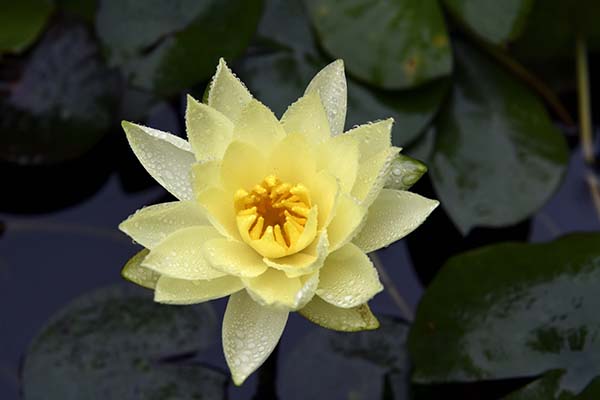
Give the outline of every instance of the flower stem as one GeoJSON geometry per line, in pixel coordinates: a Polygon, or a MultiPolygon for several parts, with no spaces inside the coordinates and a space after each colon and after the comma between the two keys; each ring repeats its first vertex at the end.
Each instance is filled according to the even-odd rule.
{"type": "Polygon", "coordinates": [[[402,314],[402,315],[407,321],[412,322],[414,319],[414,315],[410,307],[397,288],[389,275],[383,265],[379,256],[375,253],[370,253],[369,256],[378,272],[383,283],[386,289],[386,293],[390,296],[402,314]]]}
{"type": "Polygon", "coordinates": [[[594,161],[593,138],[591,115],[591,105],[589,87],[589,76],[587,56],[587,48],[585,40],[582,35],[577,35],[575,46],[576,58],[577,84],[579,119],[579,127],[580,137],[584,158],[587,163],[592,164],[594,161]]]}
{"type": "Polygon", "coordinates": [[[256,391],[252,399],[255,400],[269,399],[276,400],[278,399],[276,388],[277,368],[277,363],[279,347],[279,343],[258,371],[258,382],[256,391]]]}

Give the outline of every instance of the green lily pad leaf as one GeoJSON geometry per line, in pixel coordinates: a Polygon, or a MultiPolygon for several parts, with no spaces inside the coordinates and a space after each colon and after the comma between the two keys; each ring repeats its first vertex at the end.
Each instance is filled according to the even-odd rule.
{"type": "Polygon", "coordinates": [[[13,52],[21,52],[30,45],[37,38],[44,27],[54,8],[52,0],[23,0],[3,4],[2,11],[0,15],[0,53],[8,51],[13,52]]]}
{"type": "Polygon", "coordinates": [[[452,54],[443,16],[437,0],[404,0],[388,1],[350,0],[341,1],[331,0],[305,0],[314,26],[321,43],[325,50],[334,57],[343,59],[349,72],[361,80],[383,89],[407,89],[436,78],[449,75],[452,68],[452,54]]]}
{"type": "Polygon", "coordinates": [[[587,40],[589,48],[596,50],[600,49],[600,6],[600,2],[593,0],[545,0],[543,1],[536,1],[527,19],[527,23],[521,35],[512,47],[512,51],[521,59],[531,62],[541,62],[551,59],[573,57],[576,35],[580,34],[587,40]]]}
{"type": "Polygon", "coordinates": [[[529,13],[533,5],[533,0],[444,0],[445,4],[448,11],[471,30],[484,39],[493,43],[504,43],[514,39],[522,32],[529,13]]]}
{"type": "MultiPolygon", "coordinates": [[[[394,118],[394,124],[392,133],[394,146],[406,146],[418,137],[437,112],[449,86],[446,80],[436,81],[415,89],[396,92],[386,92],[372,88],[348,79],[348,107],[346,128],[381,119],[394,118]]],[[[237,72],[255,96],[271,107],[277,115],[282,115],[286,108],[301,96],[311,79],[328,61],[322,59],[317,63],[287,51],[280,51],[275,53],[251,57],[244,60],[237,72]]]]}
{"type": "Polygon", "coordinates": [[[400,400],[409,400],[409,360],[404,346],[409,327],[405,322],[389,317],[379,317],[381,325],[378,330],[351,333],[339,332],[316,328],[300,341],[283,362],[280,373],[279,388],[282,399],[313,399],[318,400],[341,399],[381,399],[386,391],[386,381],[394,383],[387,389],[392,391],[390,398],[400,400]]]}
{"type": "Polygon", "coordinates": [[[192,354],[211,345],[216,334],[216,317],[209,305],[182,308],[160,305],[153,302],[152,295],[143,290],[129,287],[111,286],[85,295],[71,303],[55,315],[43,330],[33,341],[26,355],[22,375],[24,400],[137,399],[225,399],[226,374],[197,364],[172,361],[179,356],[192,354]]]}
{"type": "Polygon", "coordinates": [[[281,47],[285,49],[318,56],[319,52],[315,44],[315,40],[305,8],[301,0],[266,0],[263,15],[258,28],[258,34],[259,38],[274,47],[281,47]]]}
{"type": "Polygon", "coordinates": [[[568,154],[565,141],[560,132],[552,123],[540,100],[519,81],[479,52],[465,44],[458,44],[456,50],[457,62],[455,84],[452,95],[436,121],[436,142],[429,166],[434,186],[442,204],[456,225],[464,234],[476,226],[500,227],[514,224],[528,217],[544,204],[558,186],[567,162],[568,154]]]}
{"type": "Polygon", "coordinates": [[[236,0],[225,2],[217,0],[179,0],[166,2],[161,0],[142,1],[101,0],[96,20],[97,33],[106,48],[111,66],[119,66],[131,84],[140,89],[152,91],[165,96],[169,96],[210,77],[214,73],[219,57],[223,57],[229,60],[239,56],[247,46],[254,34],[261,14],[261,0],[236,0]]]}
{"type": "Polygon", "coordinates": [[[545,244],[504,243],[477,249],[451,258],[438,274],[427,290],[419,306],[408,340],[409,348],[415,367],[413,379],[420,383],[460,382],[542,376],[539,380],[523,388],[523,392],[512,399],[569,399],[593,389],[594,395],[585,399],[600,397],[600,343],[598,339],[600,331],[600,321],[597,316],[600,305],[598,290],[600,283],[600,233],[571,235],[545,244]]]}
{"type": "Polygon", "coordinates": [[[39,45],[35,47],[25,64],[17,81],[3,82],[8,89],[8,94],[0,96],[0,159],[27,165],[49,164],[76,158],[91,149],[105,135],[114,119],[118,86],[118,77],[103,64],[99,48],[85,27],[81,25],[64,25],[55,27],[46,32],[39,45]]]}

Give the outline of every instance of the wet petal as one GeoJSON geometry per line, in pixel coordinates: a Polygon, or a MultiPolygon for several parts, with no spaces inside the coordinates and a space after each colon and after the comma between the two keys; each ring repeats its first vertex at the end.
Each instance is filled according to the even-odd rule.
{"type": "Polygon", "coordinates": [[[313,178],[310,188],[311,201],[318,206],[318,229],[322,229],[328,226],[334,216],[334,211],[340,191],[339,185],[337,179],[327,171],[319,171],[313,178]]]}
{"type": "Polygon", "coordinates": [[[188,95],[187,99],[186,120],[186,129],[189,142],[198,160],[212,160],[222,158],[224,151],[231,140],[233,129],[233,123],[224,115],[215,109],[205,104],[199,102],[188,95]]]}
{"type": "Polygon", "coordinates": [[[388,189],[383,189],[380,194],[370,207],[364,225],[358,235],[353,239],[353,243],[367,253],[385,247],[407,235],[419,226],[440,203],[436,200],[431,200],[411,192],[388,189]]]}
{"type": "Polygon", "coordinates": [[[337,251],[329,255],[320,271],[320,281],[316,294],[329,303],[338,307],[345,308],[351,308],[364,304],[383,289],[378,277],[378,273],[369,258],[358,247],[351,243],[349,243],[337,251]]]}
{"type": "Polygon", "coordinates": [[[253,99],[243,110],[237,123],[234,130],[234,137],[239,140],[250,143],[262,151],[268,154],[270,150],[274,145],[285,137],[285,131],[271,110],[257,100],[253,99]]]}
{"type": "Polygon", "coordinates": [[[204,190],[211,187],[221,187],[221,181],[220,175],[221,165],[221,160],[211,160],[200,163],[196,163],[192,165],[192,186],[193,192],[196,196],[204,190]]]}
{"type": "Polygon", "coordinates": [[[375,199],[379,194],[385,183],[389,174],[392,162],[401,149],[393,147],[380,152],[366,160],[361,160],[357,177],[351,193],[355,197],[359,200],[364,207],[368,207],[375,199]]]}
{"type": "Polygon", "coordinates": [[[254,278],[242,278],[248,292],[256,302],[264,306],[273,306],[288,310],[292,310],[298,307],[297,296],[303,286],[303,282],[298,278],[288,278],[284,272],[276,270],[272,268],[268,268],[264,274],[254,278]]]}
{"type": "Polygon", "coordinates": [[[288,311],[261,306],[251,299],[243,290],[230,297],[224,316],[222,332],[222,341],[226,360],[232,375],[233,380],[236,385],[241,385],[250,374],[260,367],[272,352],[279,341],[285,327],[288,316],[288,311]]]}
{"type": "Polygon", "coordinates": [[[212,187],[204,190],[196,196],[199,203],[206,211],[206,216],[214,228],[222,235],[235,240],[241,240],[241,238],[236,223],[236,216],[233,204],[233,198],[232,194],[221,189],[212,187]]]}
{"type": "Polygon", "coordinates": [[[297,277],[308,274],[313,272],[321,267],[329,251],[329,245],[326,231],[323,231],[318,238],[314,240],[312,244],[305,249],[295,254],[275,259],[264,258],[264,263],[271,267],[285,272],[286,276],[291,277],[297,277]]]}
{"type": "Polygon", "coordinates": [[[207,241],[221,236],[215,228],[207,226],[185,228],[174,233],[169,236],[153,249],[143,262],[142,266],[149,268],[160,274],[175,278],[182,279],[196,280],[203,279],[212,279],[225,275],[223,272],[213,269],[203,256],[202,245],[207,241]]]}
{"type": "Polygon", "coordinates": [[[177,201],[175,202],[163,203],[142,208],[119,225],[119,229],[125,233],[137,242],[148,249],[152,249],[173,232],[191,226],[208,225],[209,223],[202,208],[196,202],[190,201],[177,201]]]}
{"type": "Polygon", "coordinates": [[[357,234],[361,227],[365,217],[365,209],[353,198],[346,194],[341,194],[338,198],[335,210],[335,215],[327,227],[329,242],[329,248],[332,253],[352,240],[353,237],[357,234]]]}
{"type": "MultiPolygon", "coordinates": [[[[248,190],[263,180],[267,174],[265,160],[261,152],[255,146],[239,141],[234,141],[228,147],[224,155],[221,166],[221,180],[225,189],[233,194],[239,188],[248,190]]],[[[229,202],[233,208],[233,196],[229,202]]]]}
{"type": "Polygon", "coordinates": [[[290,106],[286,111],[282,117],[281,122],[285,130],[289,134],[295,133],[304,135],[308,139],[310,143],[318,143],[330,138],[329,122],[318,93],[312,92],[306,94],[290,106]]]}
{"type": "Polygon", "coordinates": [[[204,253],[206,258],[213,268],[217,269],[225,273],[241,277],[255,277],[265,272],[267,267],[262,258],[257,252],[244,243],[232,241],[227,239],[218,238],[209,241],[204,244],[204,253]]]}
{"type": "Polygon", "coordinates": [[[251,100],[252,96],[248,90],[244,85],[232,72],[226,64],[224,60],[220,59],[216,72],[212,79],[209,90],[208,99],[208,105],[214,108],[226,116],[234,123],[236,123],[243,109],[251,100]]]}
{"type": "Polygon", "coordinates": [[[377,329],[379,326],[379,321],[372,313],[368,305],[364,304],[350,308],[340,308],[326,302],[316,295],[306,306],[298,311],[304,317],[316,324],[322,327],[333,330],[351,332],[377,329]]]}
{"type": "Polygon", "coordinates": [[[184,140],[171,134],[125,121],[121,124],[125,131],[130,145],[136,156],[149,174],[168,191],[180,200],[189,200],[193,198],[190,175],[191,166],[196,160],[189,144],[184,140]]]}
{"type": "Polygon", "coordinates": [[[394,119],[390,118],[385,120],[379,121],[358,126],[346,132],[337,139],[342,141],[347,140],[352,140],[358,142],[361,160],[366,160],[383,151],[390,148],[392,143],[391,138],[391,131],[394,119]]]}
{"type": "Polygon", "coordinates": [[[186,280],[178,279],[162,276],[158,281],[154,294],[154,300],[159,303],[178,305],[184,305],[195,304],[227,296],[244,288],[239,278],[230,276],[225,276],[209,280],[186,280]]]}
{"type": "Polygon", "coordinates": [[[307,185],[316,174],[316,167],[315,150],[303,135],[296,133],[290,133],[273,148],[268,164],[270,172],[279,177],[282,181],[294,184],[301,183],[307,185]]]}
{"type": "Polygon", "coordinates": [[[351,139],[345,139],[341,140],[341,136],[326,141],[320,147],[318,153],[318,170],[323,169],[327,171],[338,179],[340,184],[341,189],[345,192],[351,191],[357,176],[359,167],[359,160],[360,156],[358,143],[351,139]]]}
{"type": "Polygon", "coordinates": [[[344,65],[342,60],[336,60],[325,67],[312,79],[307,88],[305,94],[314,92],[319,94],[328,119],[331,132],[333,136],[341,134],[344,130],[347,105],[347,85],[344,70],[344,65]]]}
{"type": "Polygon", "coordinates": [[[161,275],[147,268],[141,266],[141,264],[149,253],[149,250],[143,249],[131,258],[124,267],[121,272],[121,276],[128,281],[149,289],[154,289],[159,278],[161,275]]]}

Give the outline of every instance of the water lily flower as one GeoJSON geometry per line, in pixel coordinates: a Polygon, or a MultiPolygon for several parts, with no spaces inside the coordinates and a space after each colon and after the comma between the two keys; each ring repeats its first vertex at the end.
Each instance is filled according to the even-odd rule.
{"type": "Polygon", "coordinates": [[[222,337],[224,353],[235,383],[240,384],[266,360],[280,339],[290,312],[297,311],[312,322],[331,329],[353,331],[378,328],[378,322],[366,303],[382,289],[377,271],[366,254],[386,246],[406,235],[422,223],[439,203],[408,191],[384,188],[392,163],[401,149],[391,146],[391,119],[359,126],[344,132],[347,96],[343,62],[336,61],[322,69],[309,84],[304,95],[289,107],[280,120],[252,95],[221,59],[210,85],[206,103],[188,97],[186,116],[187,141],[168,133],[129,122],[122,122],[130,145],[146,171],[179,200],[142,208],[121,224],[120,229],[146,248],[128,262],[122,273],[129,280],[154,290],[155,301],[168,304],[194,304],[230,295],[223,322],[222,337]]]}

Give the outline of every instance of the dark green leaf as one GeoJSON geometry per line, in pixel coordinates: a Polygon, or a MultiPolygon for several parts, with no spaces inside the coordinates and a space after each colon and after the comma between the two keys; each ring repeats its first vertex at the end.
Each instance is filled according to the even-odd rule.
{"type": "Polygon", "coordinates": [[[590,48],[600,49],[600,7],[600,3],[596,0],[544,0],[535,2],[522,35],[514,44],[513,51],[520,58],[527,61],[542,61],[562,57],[569,58],[574,56],[575,37],[578,33],[587,39],[590,48]]]}
{"type": "MultiPolygon", "coordinates": [[[[598,292],[600,285],[600,234],[576,234],[549,243],[539,244],[504,243],[474,250],[451,258],[439,273],[427,290],[418,308],[416,317],[409,336],[409,348],[415,365],[414,380],[421,383],[488,380],[545,375],[541,380],[524,388],[527,399],[569,399],[583,391],[600,374],[599,342],[600,322],[597,316],[600,303],[598,292]]],[[[585,398],[598,398],[600,391],[598,385],[594,385],[594,395],[585,398]]]]}
{"type": "Polygon", "coordinates": [[[85,295],[68,305],[56,315],[34,340],[25,359],[23,374],[23,391],[25,400],[138,399],[164,400],[169,399],[225,399],[224,389],[227,379],[223,373],[195,364],[167,361],[169,357],[188,354],[207,348],[211,344],[216,332],[215,316],[210,306],[180,308],[160,305],[153,302],[151,294],[129,287],[113,286],[85,295]]]}
{"type": "Polygon", "coordinates": [[[62,161],[80,156],[94,146],[105,134],[113,120],[117,88],[116,76],[103,64],[97,45],[86,29],[78,25],[65,25],[49,30],[26,62],[18,80],[13,82],[3,82],[8,89],[7,95],[0,96],[0,158],[22,164],[44,164],[62,161]]]}
{"type": "Polygon", "coordinates": [[[97,29],[99,37],[107,48],[111,65],[120,66],[124,74],[133,85],[139,88],[156,92],[162,95],[170,95],[210,77],[214,73],[219,57],[230,59],[240,56],[254,34],[261,12],[261,0],[235,0],[227,2],[215,0],[185,0],[169,1],[155,0],[142,2],[135,0],[101,0],[97,17],[97,29]]]}
{"type": "Polygon", "coordinates": [[[533,0],[444,0],[447,8],[453,15],[477,34],[488,41],[495,43],[501,43],[506,42],[515,38],[520,34],[526,21],[527,16],[533,5],[533,0]]]}
{"type": "Polygon", "coordinates": [[[475,226],[504,226],[517,223],[530,215],[543,205],[559,184],[568,156],[564,139],[559,131],[552,123],[540,100],[519,81],[471,47],[461,44],[456,47],[457,66],[455,83],[450,100],[442,110],[436,123],[436,143],[429,167],[434,186],[444,207],[458,227],[465,233],[475,226]]]}
{"type": "Polygon", "coordinates": [[[347,0],[343,1],[329,0],[305,0],[315,29],[325,50],[333,56],[344,60],[349,72],[361,80],[385,89],[406,89],[439,77],[449,75],[452,67],[452,56],[443,16],[436,0],[401,0],[391,1],[347,0]]]}
{"type": "Polygon", "coordinates": [[[51,0],[19,0],[21,1],[3,2],[0,14],[0,53],[7,51],[14,52],[20,52],[30,45],[37,37],[41,32],[53,10],[53,4],[51,0]]]}
{"type": "Polygon", "coordinates": [[[258,28],[258,34],[261,39],[267,42],[284,48],[302,53],[314,55],[318,55],[318,50],[316,47],[315,40],[302,0],[267,0],[265,3],[264,12],[258,28]]]}
{"type": "Polygon", "coordinates": [[[388,398],[400,400],[408,399],[409,387],[408,376],[410,367],[405,348],[408,325],[401,321],[387,317],[379,318],[381,325],[379,329],[372,331],[344,333],[321,329],[315,329],[296,345],[283,364],[279,386],[284,399],[381,399],[386,389],[386,380],[392,393],[388,398]]]}
{"type": "MultiPolygon", "coordinates": [[[[373,89],[348,79],[348,107],[346,128],[381,119],[394,118],[393,139],[394,144],[400,146],[409,144],[420,134],[436,113],[448,88],[448,82],[443,80],[434,82],[417,89],[398,92],[386,92],[373,89]]],[[[272,108],[277,115],[282,115],[286,108],[303,94],[307,84],[318,71],[328,63],[320,58],[318,63],[286,51],[281,51],[276,53],[247,58],[238,71],[240,76],[256,97],[272,108]]]]}

